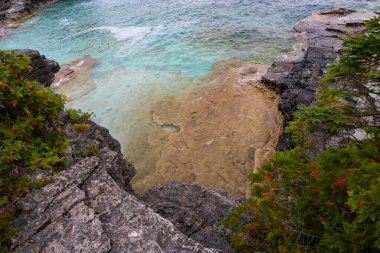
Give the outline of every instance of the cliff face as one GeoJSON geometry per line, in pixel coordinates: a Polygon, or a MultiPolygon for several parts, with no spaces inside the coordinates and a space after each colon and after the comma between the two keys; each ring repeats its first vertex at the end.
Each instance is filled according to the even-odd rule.
{"type": "Polygon", "coordinates": [[[233,252],[232,247],[228,244],[230,231],[221,225],[221,221],[225,218],[226,214],[240,203],[238,200],[228,197],[227,192],[218,192],[212,191],[198,184],[192,183],[187,183],[172,181],[168,183],[151,190],[144,194],[142,198],[154,211],[174,224],[180,231],[194,240],[209,248],[214,248],[222,252],[233,252]]]}
{"type": "MultiPolygon", "coordinates": [[[[315,100],[315,94],[318,87],[318,81],[326,71],[328,64],[333,63],[339,56],[342,45],[341,37],[348,33],[359,33],[363,31],[365,27],[364,20],[368,20],[376,14],[372,12],[343,9],[335,9],[333,10],[316,13],[296,23],[294,27],[294,31],[300,42],[298,49],[288,54],[287,58],[282,59],[275,61],[264,76],[262,80],[267,86],[278,91],[281,95],[279,108],[284,118],[284,128],[293,118],[293,114],[300,104],[311,105],[315,100]]],[[[295,145],[289,134],[283,133],[280,137],[279,141],[277,145],[277,150],[292,149],[295,145]]]]}

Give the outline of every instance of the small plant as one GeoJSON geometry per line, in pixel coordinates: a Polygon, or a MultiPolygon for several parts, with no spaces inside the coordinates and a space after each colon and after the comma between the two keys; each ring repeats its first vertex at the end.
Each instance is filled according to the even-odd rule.
{"type": "Polygon", "coordinates": [[[75,150],[73,153],[74,156],[77,157],[83,157],[95,156],[99,156],[100,154],[100,152],[98,148],[95,144],[90,144],[87,150],[85,151],[79,150],[75,150]]]}
{"type": "Polygon", "coordinates": [[[91,112],[92,113],[84,112],[83,112],[79,109],[74,109],[70,108],[66,110],[72,123],[77,124],[79,124],[87,121],[91,116],[95,116],[95,114],[91,112]]]}
{"type": "Polygon", "coordinates": [[[84,122],[80,123],[75,123],[73,124],[73,128],[78,132],[83,132],[89,129],[90,127],[90,125],[88,123],[84,122]]]}
{"type": "Polygon", "coordinates": [[[94,116],[94,113],[83,112],[79,109],[74,109],[70,108],[66,110],[66,111],[73,125],[74,130],[75,130],[78,132],[83,132],[89,129],[91,127],[90,126],[87,121],[92,116],[94,116]]]}
{"type": "Polygon", "coordinates": [[[100,154],[100,152],[98,148],[95,144],[91,144],[89,147],[89,153],[93,156],[99,156],[100,154]]]}

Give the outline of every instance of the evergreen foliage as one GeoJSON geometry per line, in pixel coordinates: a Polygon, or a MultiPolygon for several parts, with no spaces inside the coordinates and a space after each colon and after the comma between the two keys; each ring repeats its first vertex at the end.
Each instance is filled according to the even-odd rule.
{"type": "Polygon", "coordinates": [[[64,108],[64,97],[52,94],[48,89],[44,88],[36,81],[30,81],[25,77],[31,70],[28,56],[17,56],[16,52],[0,51],[0,252],[6,252],[10,244],[10,238],[16,233],[11,228],[11,222],[14,212],[10,202],[22,197],[28,190],[39,187],[47,182],[43,180],[32,180],[28,175],[32,170],[41,169],[56,171],[64,166],[64,160],[63,156],[67,142],[63,133],[60,115],[64,108]]]}
{"type": "Polygon", "coordinates": [[[258,173],[249,176],[252,187],[252,198],[232,212],[225,220],[225,224],[235,230],[231,242],[238,252],[380,252],[380,126],[379,122],[380,68],[380,18],[376,17],[367,22],[367,27],[364,35],[349,35],[344,40],[343,54],[339,62],[330,66],[326,75],[321,81],[317,102],[310,107],[300,106],[287,130],[301,144],[293,150],[278,152],[272,161],[261,168],[258,173]]]}

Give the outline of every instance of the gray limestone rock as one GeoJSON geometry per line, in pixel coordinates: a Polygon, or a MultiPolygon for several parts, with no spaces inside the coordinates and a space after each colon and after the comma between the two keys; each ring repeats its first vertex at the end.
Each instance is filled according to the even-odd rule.
{"type": "MultiPolygon", "coordinates": [[[[284,128],[293,118],[293,114],[299,104],[311,105],[315,100],[315,93],[318,87],[318,81],[324,74],[328,65],[334,62],[338,59],[342,46],[342,40],[339,38],[348,33],[361,33],[365,29],[364,20],[368,20],[376,14],[368,11],[359,11],[340,8],[316,13],[296,23],[294,27],[294,31],[301,43],[295,51],[289,53],[287,57],[274,62],[262,80],[269,87],[278,91],[281,95],[279,106],[284,118],[284,128]]],[[[289,134],[283,133],[280,138],[277,147],[278,150],[290,149],[296,145],[291,139],[289,134]]]]}
{"type": "Polygon", "coordinates": [[[231,231],[222,226],[221,222],[232,209],[241,203],[239,200],[228,197],[226,193],[216,191],[212,191],[196,183],[188,183],[172,181],[164,185],[158,187],[147,192],[142,198],[153,210],[171,222],[182,232],[189,237],[207,247],[216,249],[220,252],[234,252],[228,242],[231,231]]]}
{"type": "Polygon", "coordinates": [[[99,157],[92,156],[81,160],[54,178],[53,182],[42,188],[28,194],[25,199],[21,200],[17,203],[18,215],[15,221],[15,225],[20,231],[13,241],[12,251],[17,252],[145,252],[217,252],[214,250],[208,249],[189,238],[176,229],[172,223],[157,214],[134,196],[123,189],[113,178],[109,172],[111,167],[115,166],[118,154],[104,146],[99,157]]]}
{"type": "Polygon", "coordinates": [[[106,147],[115,152],[114,157],[110,158],[109,164],[105,164],[104,167],[112,178],[125,190],[131,193],[133,192],[130,182],[136,172],[132,164],[123,159],[119,142],[110,135],[108,129],[104,128],[89,120],[88,123],[91,127],[87,130],[82,132],[75,131],[70,123],[67,124],[65,128],[65,134],[70,140],[70,145],[66,152],[66,160],[68,164],[72,164],[81,160],[88,155],[89,150],[91,146],[96,147],[97,150],[101,150],[106,147]]]}

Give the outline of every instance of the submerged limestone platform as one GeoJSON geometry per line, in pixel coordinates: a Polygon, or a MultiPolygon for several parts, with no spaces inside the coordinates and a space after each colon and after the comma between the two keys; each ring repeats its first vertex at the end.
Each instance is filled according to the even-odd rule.
{"type": "Polygon", "coordinates": [[[149,135],[149,159],[134,164],[137,169],[137,176],[132,180],[134,190],[139,193],[170,180],[197,182],[213,189],[223,189],[236,196],[245,196],[248,191],[248,183],[247,176],[273,156],[282,125],[282,117],[277,108],[278,100],[276,93],[263,87],[260,82],[262,75],[266,72],[267,66],[248,64],[231,64],[224,69],[216,72],[210,77],[208,83],[184,96],[174,96],[166,97],[152,107],[152,122],[155,126],[149,135]]]}
{"type": "Polygon", "coordinates": [[[51,86],[52,90],[57,93],[65,95],[69,101],[76,100],[81,97],[86,95],[90,92],[96,89],[96,85],[92,78],[94,66],[96,65],[96,59],[90,55],[86,55],[86,56],[63,65],[58,73],[55,75],[53,84],[51,86]]]}

